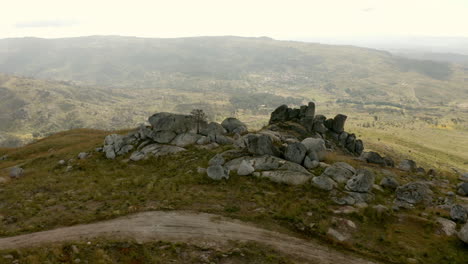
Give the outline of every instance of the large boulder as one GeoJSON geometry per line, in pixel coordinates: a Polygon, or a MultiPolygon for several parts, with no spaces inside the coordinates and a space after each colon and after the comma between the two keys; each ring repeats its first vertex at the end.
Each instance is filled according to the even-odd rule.
{"type": "Polygon", "coordinates": [[[246,132],[247,131],[247,127],[244,123],[237,119],[232,117],[230,118],[226,118],[221,124],[224,129],[229,133],[237,133],[241,134],[246,132]]]}
{"type": "Polygon", "coordinates": [[[256,174],[257,176],[263,178],[267,178],[273,182],[282,183],[290,185],[299,185],[303,184],[307,182],[312,178],[311,174],[308,174],[300,172],[295,171],[283,170],[278,170],[276,171],[264,171],[258,174],[256,174]]]}
{"type": "Polygon", "coordinates": [[[284,156],[286,160],[299,164],[302,164],[307,153],[307,149],[306,148],[302,143],[297,142],[288,145],[285,150],[284,156]]]}
{"type": "Polygon", "coordinates": [[[332,130],[337,133],[340,133],[344,132],[344,127],[347,117],[346,115],[338,114],[338,116],[337,114],[333,120],[332,130]]]}
{"type": "Polygon", "coordinates": [[[467,245],[468,243],[468,223],[464,225],[458,233],[458,235],[459,239],[466,243],[467,245]]]}
{"type": "Polygon", "coordinates": [[[307,151],[307,155],[313,162],[313,160],[322,161],[325,159],[326,153],[326,147],[325,142],[323,139],[319,138],[307,138],[302,141],[302,144],[306,147],[307,151]]]}
{"type": "Polygon", "coordinates": [[[450,214],[451,219],[457,222],[464,223],[467,221],[468,217],[468,212],[462,205],[456,204],[451,207],[450,214]]]}
{"type": "Polygon", "coordinates": [[[289,110],[290,110],[287,105],[281,105],[272,112],[271,114],[269,123],[272,124],[278,122],[284,122],[288,121],[289,117],[289,110]]]}
{"type": "Polygon", "coordinates": [[[355,144],[355,148],[354,152],[358,155],[361,155],[364,150],[364,144],[362,140],[356,140],[355,144]]]}
{"type": "Polygon", "coordinates": [[[350,191],[355,192],[366,193],[371,191],[373,187],[375,179],[375,176],[373,172],[369,170],[365,169],[361,169],[357,171],[356,175],[347,181],[346,185],[346,189],[350,191]]]}
{"type": "Polygon", "coordinates": [[[411,207],[417,204],[429,204],[432,200],[432,195],[433,193],[428,186],[429,185],[419,182],[412,182],[397,188],[395,193],[396,195],[396,201],[397,205],[400,205],[404,207],[411,207]]]}
{"type": "Polygon", "coordinates": [[[230,179],[229,178],[229,170],[220,165],[216,165],[208,167],[207,172],[208,177],[209,177],[214,180],[230,179]]]}
{"type": "Polygon", "coordinates": [[[194,116],[162,112],[161,113],[157,113],[149,117],[148,121],[152,127],[155,132],[162,131],[171,131],[178,134],[189,132],[196,132],[197,128],[196,120],[192,117],[194,116]]]}
{"type": "Polygon", "coordinates": [[[175,145],[179,147],[184,147],[195,144],[201,137],[199,134],[191,133],[183,133],[176,136],[171,143],[171,144],[175,145]]]}
{"type": "Polygon", "coordinates": [[[246,135],[245,140],[247,147],[248,151],[251,153],[255,155],[263,155],[280,156],[280,152],[276,146],[273,143],[272,139],[268,136],[267,135],[249,134],[250,135],[246,135]]]}
{"type": "Polygon", "coordinates": [[[409,172],[413,172],[417,170],[417,166],[415,161],[406,159],[404,160],[402,160],[399,165],[398,168],[401,170],[409,172]]]}

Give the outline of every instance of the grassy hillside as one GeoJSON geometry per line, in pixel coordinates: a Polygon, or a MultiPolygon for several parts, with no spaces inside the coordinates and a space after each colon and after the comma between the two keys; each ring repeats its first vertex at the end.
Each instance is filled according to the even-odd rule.
{"type": "MultiPolygon", "coordinates": [[[[4,202],[0,209],[0,236],[8,236],[113,218],[137,212],[156,210],[188,210],[212,213],[254,223],[258,226],[308,239],[316,239],[339,249],[352,251],[391,263],[407,263],[410,257],[422,263],[464,263],[467,257],[466,246],[456,238],[440,235],[440,227],[435,221],[436,216],[448,217],[448,212],[435,208],[424,210],[420,208],[408,211],[381,213],[371,207],[376,204],[383,204],[390,207],[394,198],[392,193],[375,191],[376,198],[369,207],[350,214],[336,213],[341,207],[328,200],[328,193],[315,188],[308,184],[301,186],[288,186],[253,177],[233,175],[228,181],[214,182],[206,176],[197,173],[197,167],[206,167],[210,158],[230,147],[220,147],[209,151],[191,147],[187,152],[131,163],[124,156],[114,160],[107,160],[102,153],[93,152],[94,147],[100,146],[107,132],[95,130],[73,130],[54,135],[18,149],[0,149],[0,155],[9,154],[9,160],[0,162],[0,178],[8,178],[6,167],[20,164],[25,170],[25,176],[18,180],[6,180],[1,186],[0,199],[4,202]],[[332,241],[326,234],[328,227],[338,227],[334,220],[338,217],[352,220],[357,226],[349,242],[339,243],[332,241]],[[90,157],[78,161],[75,156],[82,151],[90,152],[90,157]],[[68,172],[65,165],[57,165],[60,159],[67,160],[68,164],[74,167],[68,172]]],[[[73,256],[91,260],[110,259],[122,258],[131,261],[138,258],[138,253],[144,253],[147,261],[158,260],[158,256],[145,250],[142,246],[131,242],[124,245],[110,241],[92,241],[93,247],[78,243],[79,253],[73,253],[69,244],[54,246],[48,249],[27,249],[1,253],[11,254],[25,260],[30,258],[32,264],[60,258],[67,259],[73,256]],[[126,258],[120,252],[121,248],[130,248],[126,251],[133,253],[126,258]]],[[[245,255],[255,263],[285,263],[283,259],[269,249],[256,245],[251,245],[245,255]]],[[[356,167],[366,167],[375,172],[378,183],[383,176],[380,167],[366,164],[338,153],[327,157],[326,162],[346,161],[356,167]]],[[[417,180],[414,175],[391,169],[402,183],[417,180]]],[[[170,248],[163,247],[159,252],[167,254],[162,260],[177,259],[170,248]]],[[[435,181],[454,180],[454,175],[442,173],[435,181]]],[[[199,251],[186,245],[174,245],[182,251],[199,251]]],[[[442,195],[446,190],[442,184],[435,194],[442,195]]],[[[323,170],[319,168],[312,172],[318,176],[323,170]]],[[[247,245],[238,245],[243,253],[247,245]]],[[[146,244],[152,249],[155,244],[146,244]]]]}

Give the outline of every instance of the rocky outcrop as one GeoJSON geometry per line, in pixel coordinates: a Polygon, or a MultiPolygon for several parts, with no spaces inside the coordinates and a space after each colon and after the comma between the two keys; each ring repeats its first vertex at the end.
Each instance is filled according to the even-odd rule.
{"type": "Polygon", "coordinates": [[[315,115],[315,104],[311,102],[306,106],[302,106],[298,109],[292,109],[285,105],[280,106],[272,112],[269,123],[269,125],[290,122],[294,122],[302,125],[309,134],[319,134],[323,138],[332,140],[341,147],[354,154],[361,155],[364,149],[364,145],[362,141],[356,138],[354,134],[345,132],[345,123],[347,119],[347,115],[339,114],[332,119],[327,119],[324,115],[315,115]]]}
{"type": "Polygon", "coordinates": [[[383,180],[380,181],[380,185],[384,188],[392,190],[395,190],[399,185],[398,181],[396,181],[394,177],[388,176],[385,177],[381,179],[383,180]]]}

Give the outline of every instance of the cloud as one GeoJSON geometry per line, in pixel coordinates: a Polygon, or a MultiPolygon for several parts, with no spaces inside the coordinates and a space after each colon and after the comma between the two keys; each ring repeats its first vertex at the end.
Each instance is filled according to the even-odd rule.
{"type": "Polygon", "coordinates": [[[375,8],[365,8],[361,10],[364,12],[371,12],[375,10],[375,8]]]}
{"type": "Polygon", "coordinates": [[[70,27],[79,24],[79,22],[75,20],[62,20],[58,19],[60,20],[43,20],[27,21],[16,23],[15,26],[17,28],[53,28],[66,27],[70,27]]]}

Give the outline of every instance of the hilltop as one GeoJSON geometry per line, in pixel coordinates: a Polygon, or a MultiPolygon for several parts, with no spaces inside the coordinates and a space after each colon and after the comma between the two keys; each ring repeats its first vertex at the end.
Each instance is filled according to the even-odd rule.
{"type": "Polygon", "coordinates": [[[59,133],[17,149],[0,149],[1,200],[5,203],[0,209],[2,237],[10,237],[23,233],[27,236],[0,239],[1,255],[6,259],[41,263],[48,261],[130,262],[135,261],[249,263],[304,263],[328,261],[335,255],[335,263],[362,263],[363,259],[372,263],[464,263],[467,257],[468,230],[467,215],[468,176],[463,170],[456,173],[422,166],[409,159],[394,159],[383,152],[379,153],[368,150],[365,138],[361,138],[346,126],[349,116],[342,114],[323,116],[312,102],[296,109],[283,105],[272,111],[267,126],[255,131],[236,118],[227,118],[220,123],[203,121],[195,116],[163,112],[150,115],[147,125],[114,133],[95,130],[75,130],[59,133]],[[213,226],[230,233],[233,224],[245,230],[266,230],[281,240],[282,233],[287,241],[296,241],[304,250],[318,243],[317,254],[301,254],[269,240],[255,231],[239,234],[237,238],[253,235],[255,242],[233,241],[221,245],[218,240],[227,241],[222,231],[200,233],[203,228],[211,229],[208,221],[214,221],[213,226]],[[175,225],[184,230],[196,227],[197,232],[180,232],[178,236],[170,235],[175,225]],[[41,235],[32,232],[64,227],[41,235]],[[10,249],[15,242],[25,248],[10,249]],[[153,230],[146,236],[142,235],[141,230],[153,230]],[[187,224],[188,218],[194,219],[194,225],[187,224]],[[137,225],[134,230],[130,224],[133,220],[137,225]],[[84,226],[75,225],[102,221],[84,226]],[[76,240],[77,236],[84,237],[84,241],[76,240]],[[128,218],[122,216],[138,213],[128,218]]]}

